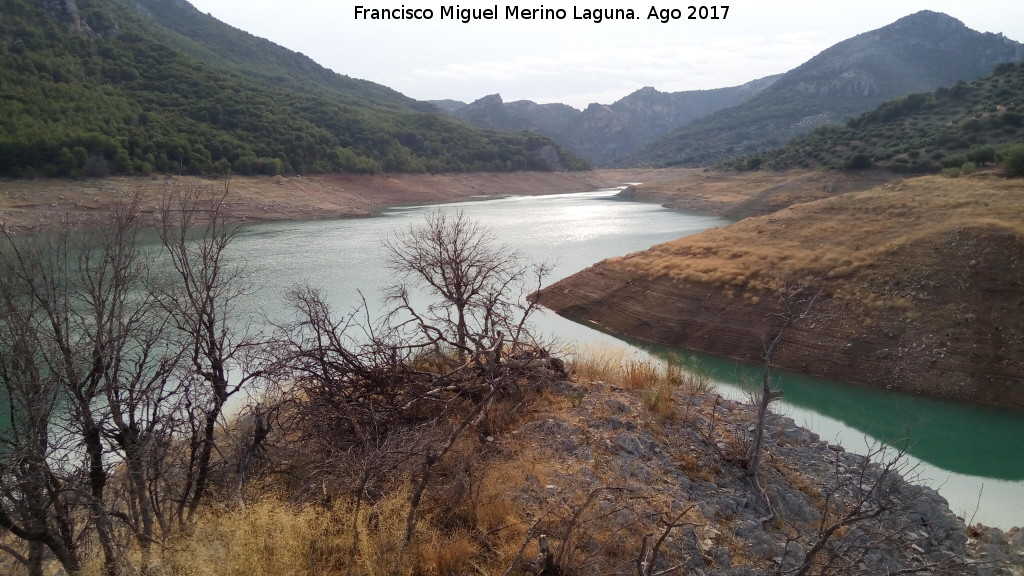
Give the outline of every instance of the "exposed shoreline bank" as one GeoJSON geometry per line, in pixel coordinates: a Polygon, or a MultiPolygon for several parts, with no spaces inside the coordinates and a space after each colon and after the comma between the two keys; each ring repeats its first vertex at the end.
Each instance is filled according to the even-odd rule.
{"type": "Polygon", "coordinates": [[[229,187],[228,209],[233,220],[241,222],[257,222],[367,217],[389,206],[454,202],[480,196],[499,194],[534,195],[591,191],[636,182],[678,177],[682,170],[604,170],[585,172],[543,172],[367,175],[349,174],[328,174],[284,177],[235,177],[225,180],[167,176],[135,177],[77,180],[64,179],[0,180],[0,224],[16,230],[58,228],[66,223],[72,226],[89,226],[109,212],[119,198],[137,191],[143,195],[143,215],[151,215],[157,210],[160,196],[172,186],[229,187]]]}
{"type": "Polygon", "coordinates": [[[600,325],[613,334],[754,362],[761,358],[768,319],[779,312],[777,291],[783,283],[818,285],[825,299],[815,320],[791,327],[788,342],[775,359],[777,366],[807,374],[953,399],[1024,408],[1024,393],[1019,376],[1024,349],[1019,251],[1024,235],[1018,223],[1020,183],[991,178],[951,179],[925,177],[805,203],[698,234],[625,257],[604,261],[542,290],[539,303],[562,315],[600,325]]]}

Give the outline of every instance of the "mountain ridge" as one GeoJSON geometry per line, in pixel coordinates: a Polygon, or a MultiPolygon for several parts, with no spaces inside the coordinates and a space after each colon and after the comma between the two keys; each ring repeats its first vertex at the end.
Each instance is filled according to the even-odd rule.
{"type": "Polygon", "coordinates": [[[886,101],[915,92],[930,91],[962,80],[967,81],[989,74],[999,64],[1024,58],[1024,45],[999,34],[976,32],[948,15],[925,10],[904,17],[887,26],[860,34],[830,47],[784,75],[770,87],[741,104],[705,117],[670,133],[641,151],[617,160],[614,165],[674,165],[691,166],[712,164],[782,145],[792,137],[805,134],[820,126],[839,123],[854,115],[865,112],[886,101]]]}
{"type": "Polygon", "coordinates": [[[650,86],[639,89],[610,104],[592,103],[582,110],[562,103],[538,104],[528,100],[504,102],[499,94],[488,95],[468,104],[434,101],[455,116],[479,127],[507,131],[531,131],[551,138],[593,164],[601,164],[637,150],[674,128],[745,101],[771,85],[780,76],[774,75],[750,81],[741,85],[714,89],[671,92],[662,92],[650,86]]]}
{"type": "Polygon", "coordinates": [[[1024,64],[1008,62],[997,66],[992,74],[969,82],[962,82],[927,93],[915,93],[883,104],[842,124],[823,127],[789,142],[786,146],[729,162],[726,167],[742,170],[761,168],[775,170],[818,167],[834,170],[859,170],[875,167],[898,173],[933,173],[944,169],[946,175],[955,176],[998,161],[999,155],[1024,137],[1024,64]]]}

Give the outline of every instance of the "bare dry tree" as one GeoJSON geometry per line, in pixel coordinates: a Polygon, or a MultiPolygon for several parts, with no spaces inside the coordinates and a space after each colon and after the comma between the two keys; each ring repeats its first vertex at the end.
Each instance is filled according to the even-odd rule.
{"type": "MultiPolygon", "coordinates": [[[[15,391],[19,380],[31,376],[36,392],[32,403],[21,406],[14,417],[40,431],[47,428],[49,447],[37,443],[34,458],[49,501],[38,518],[52,517],[57,527],[46,531],[42,519],[36,532],[21,537],[33,543],[43,542],[71,574],[80,569],[79,542],[87,529],[101,549],[106,574],[119,573],[124,547],[117,524],[122,523],[147,555],[157,533],[149,480],[161,473],[153,464],[148,446],[153,438],[174,435],[166,429],[165,401],[176,393],[171,377],[179,353],[165,337],[164,324],[148,289],[148,272],[136,241],[140,196],[136,195],[117,205],[105,227],[78,233],[66,228],[54,233],[19,238],[5,234],[4,282],[4,333],[22,352],[5,362],[11,369],[3,375],[4,389],[15,391]],[[113,466],[122,464],[127,482],[114,482],[113,466]]],[[[12,484],[5,478],[2,485],[9,489],[12,484]]]]}
{"type": "Polygon", "coordinates": [[[30,576],[42,576],[45,551],[49,549],[71,575],[80,571],[81,559],[78,544],[81,527],[74,516],[75,502],[69,502],[58,470],[51,468],[63,447],[52,420],[64,389],[56,373],[47,368],[48,353],[42,335],[46,329],[40,304],[32,295],[26,272],[34,268],[40,253],[4,230],[4,247],[0,251],[0,374],[0,499],[0,526],[25,543],[26,552],[7,546],[2,548],[23,565],[30,576]]]}
{"type": "Polygon", "coordinates": [[[174,277],[159,300],[172,324],[185,340],[186,357],[192,377],[201,385],[190,387],[190,395],[185,399],[190,409],[198,414],[201,425],[194,428],[188,461],[186,479],[178,496],[178,522],[193,518],[209,484],[218,422],[229,399],[264,376],[267,360],[263,352],[263,336],[239,316],[238,301],[251,290],[248,274],[243,263],[229,261],[228,250],[242,228],[228,221],[226,202],[230,188],[226,182],[222,189],[216,190],[196,184],[170,188],[164,194],[159,217],[158,232],[174,277]]]}
{"type": "Polygon", "coordinates": [[[511,247],[498,244],[492,232],[481,224],[470,219],[462,212],[451,213],[438,210],[425,215],[424,222],[386,240],[387,264],[402,282],[389,287],[388,298],[394,305],[393,317],[400,320],[395,325],[410,326],[418,333],[411,339],[433,347],[442,356],[454,351],[460,363],[472,361],[479,351],[493,348],[502,337],[513,355],[527,336],[527,321],[535,306],[525,299],[527,279],[536,279],[537,287],[549,268],[546,264],[532,264],[511,247]],[[420,304],[414,301],[413,292],[419,293],[427,302],[420,304]]]}
{"type": "Polygon", "coordinates": [[[778,290],[778,295],[781,311],[772,315],[773,327],[769,333],[770,337],[766,339],[762,356],[763,366],[761,388],[757,398],[758,402],[758,411],[745,471],[747,475],[756,480],[761,461],[765,420],[770,404],[782,397],[782,390],[772,389],[772,360],[787,331],[794,323],[804,320],[814,313],[815,308],[823,296],[823,291],[815,282],[805,284],[783,283],[778,290]]]}
{"type": "Polygon", "coordinates": [[[948,575],[972,573],[969,563],[951,552],[938,550],[926,550],[905,536],[910,532],[928,529],[926,488],[916,485],[917,475],[916,466],[908,460],[904,445],[894,442],[889,445],[877,444],[870,446],[865,456],[836,453],[831,477],[823,492],[823,502],[821,518],[814,530],[806,534],[795,531],[788,536],[783,553],[777,561],[775,574],[801,576],[866,576],[876,574],[915,574],[948,575]]]}
{"type": "MultiPolygon", "coordinates": [[[[438,211],[428,215],[424,223],[387,240],[388,264],[400,281],[385,293],[392,310],[378,321],[369,317],[365,301],[361,307],[338,316],[317,289],[302,285],[287,295],[296,318],[281,329],[280,361],[303,400],[297,412],[308,426],[300,426],[327,453],[345,455],[339,459],[361,469],[355,481],[353,500],[357,511],[371,482],[400,470],[417,478],[411,493],[404,534],[403,554],[414,538],[420,507],[431,481],[433,468],[447,455],[468,428],[482,429],[496,398],[515,393],[524,376],[558,363],[546,360],[540,368],[530,362],[541,353],[532,338],[528,321],[536,305],[525,298],[527,293],[537,289],[547,267],[528,264],[520,254],[497,244],[488,230],[461,214],[453,215],[438,211]]],[[[354,535],[349,558],[356,554],[354,535]]]]}
{"type": "Polygon", "coordinates": [[[318,290],[304,285],[289,292],[288,299],[295,316],[295,321],[283,328],[280,362],[285,365],[305,400],[299,410],[306,431],[312,434],[323,446],[342,451],[354,446],[372,446],[389,433],[389,428],[401,415],[405,406],[430,388],[432,374],[412,368],[408,349],[375,331],[369,318],[362,318],[366,306],[338,317],[318,290]]]}

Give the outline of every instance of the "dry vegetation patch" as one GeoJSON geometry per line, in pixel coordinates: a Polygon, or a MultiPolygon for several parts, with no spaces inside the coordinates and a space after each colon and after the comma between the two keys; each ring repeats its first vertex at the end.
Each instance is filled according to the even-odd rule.
{"type": "Polygon", "coordinates": [[[785,286],[813,285],[821,290],[822,301],[813,316],[794,328],[777,361],[780,367],[849,382],[869,383],[914,392],[1014,406],[1024,406],[1024,389],[1019,375],[1024,372],[1024,218],[1024,184],[980,172],[959,180],[930,176],[887,183],[867,191],[850,193],[790,206],[772,214],[750,218],[604,262],[542,290],[538,301],[555,311],[629,337],[755,362],[761,360],[763,338],[780,309],[779,291],[785,286]]]}
{"type": "MultiPolygon", "coordinates": [[[[760,522],[765,510],[741,470],[753,406],[724,400],[694,385],[703,381],[699,371],[674,363],[650,363],[651,380],[639,388],[629,376],[636,358],[624,350],[603,348],[574,354],[575,378],[532,391],[510,410],[506,430],[492,438],[466,434],[435,468],[433,480],[420,505],[422,516],[412,543],[403,542],[409,503],[417,479],[414,466],[377,485],[358,509],[352,502],[357,481],[349,464],[339,461],[317,491],[279,488],[281,475],[292,474],[273,465],[283,454],[268,452],[243,506],[205,506],[193,529],[165,542],[149,567],[149,574],[253,576],[338,574],[447,576],[452,574],[569,575],[599,574],[774,573],[779,561],[789,562],[781,573],[793,573],[803,549],[788,541],[813,542],[818,520],[829,511],[825,496],[849,498],[852,493],[840,492],[829,470],[849,469],[856,473],[864,460],[834,451],[784,417],[771,417],[764,487],[776,502],[775,520],[760,522]],[[688,416],[667,418],[644,400],[650,388],[669,386],[673,411],[688,416]]],[[[292,459],[331,465],[318,451],[278,439],[292,459]]],[[[930,555],[957,546],[956,540],[935,530],[936,540],[919,540],[930,555]]],[[[889,566],[915,567],[913,558],[900,556],[909,544],[888,544],[889,566]]],[[[86,576],[102,573],[97,562],[87,567],[86,576]]],[[[820,561],[809,574],[830,574],[820,561]]],[[[841,545],[852,530],[842,529],[835,537],[841,545]]],[[[934,514],[928,496],[921,513],[934,514]]],[[[944,526],[948,518],[935,516],[932,524],[944,526]]],[[[899,529],[878,527],[895,538],[899,529]]]]}
{"type": "Polygon", "coordinates": [[[800,204],[770,215],[754,218],[660,245],[610,262],[619,262],[637,276],[652,278],[666,276],[674,280],[717,285],[731,293],[759,299],[765,290],[777,289],[780,278],[805,283],[820,278],[844,281],[830,285],[832,298],[866,301],[855,287],[865,285],[876,275],[897,277],[906,274],[905,262],[891,262],[889,257],[905,248],[960,230],[988,230],[1020,240],[1024,239],[1024,190],[1019,182],[990,178],[951,180],[939,177],[924,177],[881,186],[873,190],[800,204]],[[885,263],[902,268],[884,269],[885,263]]]}

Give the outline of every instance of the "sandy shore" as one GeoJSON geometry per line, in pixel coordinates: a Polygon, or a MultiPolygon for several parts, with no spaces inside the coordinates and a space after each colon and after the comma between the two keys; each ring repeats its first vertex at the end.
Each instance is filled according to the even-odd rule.
{"type": "Polygon", "coordinates": [[[629,183],[654,181],[678,177],[682,170],[648,170],[638,169],[582,172],[547,172],[369,175],[334,174],[285,177],[234,177],[229,180],[212,180],[184,177],[127,177],[81,180],[0,180],[0,224],[12,229],[38,229],[53,228],[68,222],[75,226],[87,226],[98,221],[118,199],[139,190],[143,196],[143,211],[150,214],[157,209],[161,196],[173,186],[230,187],[229,207],[233,220],[245,221],[305,220],[368,216],[386,206],[451,202],[482,195],[503,194],[530,195],[587,191],[629,183]]]}

